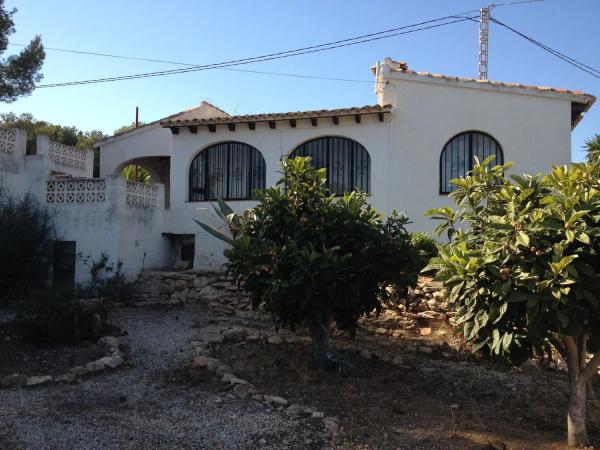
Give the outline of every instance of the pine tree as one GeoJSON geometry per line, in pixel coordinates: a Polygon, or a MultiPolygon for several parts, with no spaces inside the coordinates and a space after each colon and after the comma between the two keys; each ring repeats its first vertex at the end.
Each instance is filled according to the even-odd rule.
{"type": "MultiPolygon", "coordinates": [[[[35,88],[35,84],[42,79],[41,68],[45,57],[45,53],[43,47],[39,34],[25,47],[19,53],[0,60],[0,101],[9,103],[15,101],[18,97],[30,94],[35,88]]],[[[8,38],[15,30],[12,18],[17,9],[7,10],[4,6],[4,0],[0,0],[0,54],[5,52],[9,43],[8,38]]]]}

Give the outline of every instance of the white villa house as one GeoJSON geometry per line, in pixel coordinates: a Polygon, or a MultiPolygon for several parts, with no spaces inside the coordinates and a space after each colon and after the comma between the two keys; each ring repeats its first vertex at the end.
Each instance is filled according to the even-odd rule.
{"type": "Polygon", "coordinates": [[[497,162],[514,162],[513,173],[545,173],[551,165],[571,162],[571,132],[596,100],[585,92],[448,76],[409,70],[406,64],[387,58],[373,67],[377,99],[375,105],[327,110],[232,116],[205,101],[196,107],[106,139],[94,145],[100,149],[100,178],[92,178],[93,150],[82,151],[52,142],[46,136],[38,136],[37,155],[25,155],[25,132],[13,129],[0,130],[0,187],[4,193],[18,196],[30,191],[53,210],[61,241],[56,243],[54,259],[55,279],[83,281],[90,275],[83,259],[98,259],[103,252],[114,262],[121,260],[128,276],[135,277],[142,269],[191,265],[200,270],[221,268],[224,244],[202,230],[192,219],[220,225],[209,204],[220,197],[238,211],[254,206],[253,191],[272,185],[280,178],[280,160],[301,155],[311,155],[316,166],[327,168],[329,186],[336,195],[357,188],[369,193],[369,200],[380,212],[403,211],[412,219],[411,230],[430,231],[435,224],[423,216],[425,209],[448,205],[449,180],[467,173],[475,157],[495,156],[497,162]],[[151,184],[128,182],[120,175],[123,168],[131,164],[142,166],[151,172],[151,184]]]}

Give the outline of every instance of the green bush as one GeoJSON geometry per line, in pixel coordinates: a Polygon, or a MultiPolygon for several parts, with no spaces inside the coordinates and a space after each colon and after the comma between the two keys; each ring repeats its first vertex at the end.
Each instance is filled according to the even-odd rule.
{"type": "Polygon", "coordinates": [[[30,193],[19,200],[8,195],[6,202],[0,205],[0,268],[0,299],[9,300],[25,295],[26,290],[43,288],[49,274],[51,245],[56,236],[52,218],[47,208],[41,205],[30,193]]]}
{"type": "MultiPolygon", "coordinates": [[[[221,202],[220,215],[230,223],[234,239],[228,239],[232,246],[224,252],[228,260],[227,267],[244,290],[250,293],[254,307],[263,307],[273,315],[279,325],[294,328],[306,325],[311,330],[316,368],[351,370],[351,366],[340,359],[329,345],[329,330],[332,323],[354,335],[360,316],[379,312],[383,302],[391,298],[390,285],[401,295],[406,293],[407,287],[416,285],[418,258],[412,248],[410,235],[404,228],[409,219],[395,213],[386,220],[366,203],[365,193],[351,192],[338,199],[328,194],[325,169],[313,169],[308,158],[295,158],[282,163],[283,177],[277,186],[257,193],[259,201],[258,205],[241,216],[235,214],[221,202]]],[[[218,236],[218,232],[202,224],[205,229],[218,236]]]]}
{"type": "Polygon", "coordinates": [[[21,333],[26,337],[39,344],[43,344],[55,342],[69,342],[85,340],[95,340],[107,334],[112,334],[119,329],[107,323],[108,313],[105,303],[100,300],[80,300],[73,289],[62,287],[55,287],[45,290],[30,291],[27,296],[17,304],[17,326],[21,333]]]}
{"type": "Polygon", "coordinates": [[[419,265],[426,266],[429,261],[438,254],[436,240],[427,233],[419,232],[414,232],[410,234],[411,244],[416,252],[419,258],[419,265]]]}
{"type": "Polygon", "coordinates": [[[567,363],[569,375],[568,445],[580,446],[588,443],[585,417],[587,381],[597,372],[600,359],[600,172],[597,164],[578,164],[556,167],[545,177],[512,176],[512,182],[503,177],[510,164],[489,168],[489,157],[483,164],[475,166],[469,176],[453,181],[457,188],[450,196],[456,203],[458,209],[444,208],[432,210],[427,213],[442,221],[437,232],[449,231],[451,242],[439,246],[439,257],[434,258],[428,268],[437,270],[437,279],[443,282],[449,293],[449,302],[455,307],[457,323],[462,326],[465,338],[473,344],[473,350],[506,357],[517,363],[531,357],[534,351],[543,351],[553,346],[567,363]],[[586,361],[587,351],[596,353],[590,362],[586,361]]]}

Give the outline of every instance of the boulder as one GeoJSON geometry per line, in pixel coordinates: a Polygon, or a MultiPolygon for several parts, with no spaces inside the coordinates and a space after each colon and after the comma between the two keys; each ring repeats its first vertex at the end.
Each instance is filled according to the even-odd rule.
{"type": "Polygon", "coordinates": [[[264,399],[265,402],[275,406],[286,406],[288,405],[288,401],[282,397],[266,395],[265,394],[264,399]]]}
{"type": "Polygon", "coordinates": [[[44,376],[31,376],[27,377],[26,384],[26,386],[35,386],[40,385],[47,384],[53,381],[53,377],[48,375],[44,376]]]}
{"type": "Polygon", "coordinates": [[[274,336],[270,336],[267,340],[267,342],[274,345],[278,345],[282,343],[282,338],[277,335],[272,335],[274,336]]]}

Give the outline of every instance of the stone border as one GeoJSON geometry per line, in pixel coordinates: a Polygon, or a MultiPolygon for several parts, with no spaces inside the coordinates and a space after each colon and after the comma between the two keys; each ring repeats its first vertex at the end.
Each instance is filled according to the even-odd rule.
{"type": "Polygon", "coordinates": [[[124,337],[104,336],[98,340],[98,343],[105,345],[108,349],[106,356],[90,362],[84,366],[75,366],[68,371],[60,375],[53,376],[49,375],[36,375],[28,376],[20,374],[13,374],[0,378],[0,388],[19,388],[62,383],[73,383],[82,377],[93,373],[97,373],[108,369],[115,369],[121,366],[125,362],[126,354],[125,352],[128,347],[124,337]]]}
{"type": "MultiPolygon", "coordinates": [[[[240,342],[246,340],[250,342],[264,339],[269,345],[278,345],[285,341],[278,335],[263,336],[260,332],[249,334],[247,329],[242,327],[224,327],[216,325],[209,325],[199,330],[200,336],[199,340],[194,340],[190,343],[195,355],[192,366],[199,369],[212,372],[231,388],[239,398],[251,398],[257,402],[284,411],[287,416],[320,419],[328,436],[335,439],[343,430],[337,417],[327,416],[316,408],[311,406],[304,406],[297,403],[289,404],[288,400],[283,397],[261,393],[259,389],[246,380],[236,376],[229,365],[222,363],[219,359],[209,357],[210,350],[207,346],[212,345],[218,349],[219,345],[225,341],[234,342],[240,342]]],[[[285,342],[292,343],[298,342],[299,338],[295,336],[287,336],[285,342]]]]}

